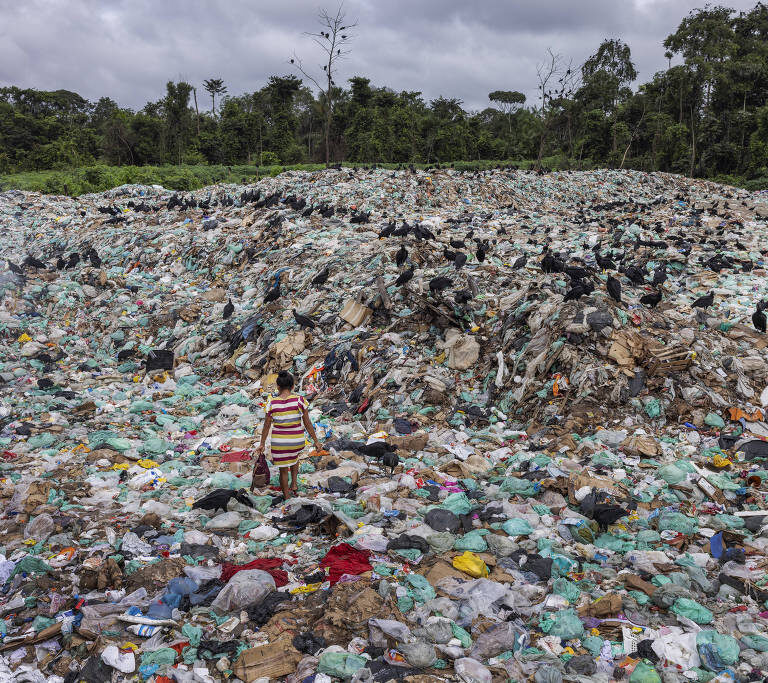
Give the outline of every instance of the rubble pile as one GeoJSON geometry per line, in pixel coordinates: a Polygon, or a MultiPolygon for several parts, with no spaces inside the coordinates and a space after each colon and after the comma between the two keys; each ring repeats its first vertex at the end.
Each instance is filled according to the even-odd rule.
{"type": "Polygon", "coordinates": [[[18,681],[178,681],[333,680],[592,681],[762,680],[768,673],[768,355],[766,347],[768,196],[672,175],[623,171],[561,172],[343,169],[286,173],[249,186],[219,185],[188,194],[137,184],[74,199],[11,191],[0,194],[0,470],[0,674],[18,681]],[[251,478],[267,400],[280,370],[293,372],[324,450],[304,452],[298,496],[284,500],[274,466],[267,484],[251,478]]]}

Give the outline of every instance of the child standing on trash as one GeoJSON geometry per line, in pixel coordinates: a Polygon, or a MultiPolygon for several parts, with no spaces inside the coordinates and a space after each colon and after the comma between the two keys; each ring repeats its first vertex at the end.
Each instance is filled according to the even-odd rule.
{"type": "Polygon", "coordinates": [[[264,451],[266,442],[271,430],[270,451],[273,463],[279,467],[280,486],[286,499],[298,493],[298,461],[305,444],[305,430],[313,440],[316,450],[320,451],[320,445],[309,417],[307,404],[304,398],[293,393],[294,379],[290,372],[281,371],[277,378],[278,395],[270,398],[266,408],[266,417],[257,453],[261,455],[264,451]],[[290,469],[291,484],[289,489],[288,477],[290,469]]]}

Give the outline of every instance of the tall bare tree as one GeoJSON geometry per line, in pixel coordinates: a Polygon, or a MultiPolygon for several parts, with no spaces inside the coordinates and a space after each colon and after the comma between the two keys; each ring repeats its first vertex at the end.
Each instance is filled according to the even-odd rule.
{"type": "Polygon", "coordinates": [[[324,72],[323,76],[317,76],[325,84],[321,86],[319,81],[305,69],[301,59],[294,52],[290,62],[298,69],[300,73],[314,84],[320,91],[323,97],[325,106],[325,121],[324,128],[326,165],[330,164],[330,132],[333,109],[333,88],[336,84],[334,79],[337,69],[338,62],[350,53],[348,46],[353,37],[352,30],[357,27],[357,22],[346,23],[346,15],[341,2],[334,16],[324,9],[319,12],[318,19],[321,29],[316,32],[304,32],[326,53],[320,66],[324,72]]]}
{"type": "Polygon", "coordinates": [[[536,168],[540,169],[546,143],[557,115],[572,96],[578,85],[578,71],[574,69],[571,61],[566,62],[563,56],[548,49],[544,61],[536,66],[539,93],[538,97],[541,101],[541,110],[542,126],[536,168]]]}
{"type": "Polygon", "coordinates": [[[212,96],[212,113],[214,117],[216,116],[215,105],[215,99],[216,95],[223,95],[227,92],[227,88],[224,84],[223,79],[217,78],[219,79],[208,79],[203,81],[204,89],[212,96]]]}
{"type": "Polygon", "coordinates": [[[196,114],[197,132],[198,138],[200,134],[200,118],[197,100],[196,91],[196,87],[193,86],[192,90],[193,94],[195,108],[196,114]]]}

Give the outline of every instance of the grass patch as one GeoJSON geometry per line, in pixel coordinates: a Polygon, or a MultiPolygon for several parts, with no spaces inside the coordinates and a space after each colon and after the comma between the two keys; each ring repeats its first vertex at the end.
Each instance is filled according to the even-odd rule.
{"type": "MultiPolygon", "coordinates": [[[[325,169],[324,164],[262,165],[179,165],[157,166],[114,166],[100,165],[64,170],[31,171],[13,174],[0,175],[0,191],[15,189],[51,194],[73,196],[104,191],[125,184],[160,185],[171,190],[188,191],[219,183],[248,184],[266,176],[274,176],[289,170],[315,171],[325,169]]],[[[520,160],[503,161],[481,160],[477,161],[460,161],[442,165],[465,171],[485,170],[505,165],[511,165],[525,169],[533,167],[536,161],[520,160]]],[[[544,159],[545,166],[552,168],[562,168],[561,158],[544,159]]],[[[395,169],[402,168],[404,164],[375,164],[381,168],[395,169]]],[[[345,163],[344,167],[364,167],[372,164],[345,163]]],[[[434,168],[434,164],[414,164],[418,169],[434,168]]]]}
{"type": "MultiPolygon", "coordinates": [[[[237,165],[125,166],[119,167],[100,165],[64,170],[34,171],[5,175],[0,175],[0,190],[17,189],[59,195],[77,196],[88,193],[101,192],[125,184],[160,185],[171,190],[188,191],[219,183],[249,184],[265,176],[275,176],[287,170],[317,171],[325,167],[321,164],[299,164],[266,166],[248,165],[237,165]]],[[[510,165],[522,169],[533,168],[535,160],[511,160],[507,161],[479,160],[475,161],[459,161],[441,165],[465,171],[485,170],[510,165]]],[[[768,189],[768,177],[750,179],[730,175],[715,177],[714,181],[754,191],[768,189]]],[[[588,170],[594,168],[589,160],[569,160],[562,156],[543,158],[543,166],[552,170],[577,169],[588,170]]],[[[376,164],[379,168],[399,169],[402,164],[376,164]]],[[[435,165],[415,164],[418,169],[433,168],[435,165]]],[[[360,167],[369,165],[344,163],[344,167],[360,167]]]]}

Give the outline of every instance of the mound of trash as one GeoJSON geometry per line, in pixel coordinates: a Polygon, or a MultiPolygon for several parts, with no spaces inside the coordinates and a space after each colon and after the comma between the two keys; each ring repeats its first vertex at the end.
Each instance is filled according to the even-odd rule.
{"type": "Polygon", "coordinates": [[[72,199],[11,190],[0,195],[0,499],[0,673],[9,680],[60,682],[316,680],[607,681],[762,680],[768,673],[768,369],[766,346],[768,196],[677,176],[636,172],[404,171],[341,168],[312,173],[290,172],[248,186],[218,185],[189,194],[138,184],[72,199]],[[267,402],[280,370],[292,371],[324,449],[303,452],[298,495],[284,500],[274,466],[267,482],[251,480],[267,402]]]}

